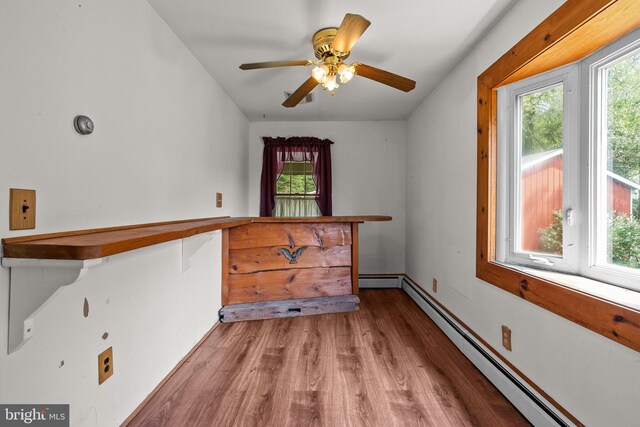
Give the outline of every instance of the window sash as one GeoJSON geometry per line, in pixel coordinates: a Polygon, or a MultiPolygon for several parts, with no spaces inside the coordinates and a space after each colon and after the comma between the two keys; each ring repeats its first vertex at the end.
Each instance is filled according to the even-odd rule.
{"type": "Polygon", "coordinates": [[[635,30],[581,61],[582,92],[585,94],[581,111],[582,132],[587,136],[588,147],[582,152],[582,161],[590,166],[580,175],[584,184],[581,189],[585,201],[584,210],[589,213],[581,231],[588,239],[588,243],[581,248],[579,271],[581,275],[618,286],[634,290],[640,291],[640,270],[619,266],[607,262],[607,246],[608,240],[607,229],[608,207],[607,172],[607,104],[606,69],[629,57],[640,49],[640,30],[635,30]]]}
{"type": "Polygon", "coordinates": [[[579,75],[577,66],[572,64],[498,89],[498,202],[496,231],[497,235],[496,260],[507,263],[564,272],[575,273],[578,269],[578,258],[579,234],[575,223],[578,200],[578,162],[576,158],[578,151],[578,79],[579,75]],[[520,103],[521,97],[562,84],[563,90],[563,146],[562,167],[563,173],[562,196],[563,230],[563,255],[520,251],[520,243],[522,234],[521,216],[522,170],[521,112],[520,103]],[[566,212],[571,212],[572,220],[570,225],[566,212]]]}

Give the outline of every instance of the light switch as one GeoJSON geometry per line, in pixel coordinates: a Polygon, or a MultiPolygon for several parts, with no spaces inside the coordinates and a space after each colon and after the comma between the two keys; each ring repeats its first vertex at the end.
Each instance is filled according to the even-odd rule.
{"type": "Polygon", "coordinates": [[[36,209],[36,195],[35,190],[15,189],[10,189],[10,212],[9,216],[10,222],[10,230],[33,229],[35,228],[36,209]]]}
{"type": "Polygon", "coordinates": [[[222,193],[217,192],[216,195],[216,207],[218,208],[222,208],[222,193]]]}

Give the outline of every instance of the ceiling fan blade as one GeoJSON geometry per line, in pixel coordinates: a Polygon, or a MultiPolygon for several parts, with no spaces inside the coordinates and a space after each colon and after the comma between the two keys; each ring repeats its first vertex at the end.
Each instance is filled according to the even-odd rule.
{"type": "Polygon", "coordinates": [[[364,64],[356,64],[356,75],[364,77],[406,92],[413,90],[416,86],[416,82],[410,79],[364,64]]]}
{"type": "Polygon", "coordinates": [[[360,15],[347,13],[344,18],[339,28],[331,46],[334,50],[345,53],[349,52],[371,23],[366,19],[360,15]]]}
{"type": "Polygon", "coordinates": [[[239,68],[243,70],[248,70],[270,68],[278,67],[299,66],[305,66],[314,64],[309,60],[294,60],[292,61],[274,61],[255,63],[251,63],[241,64],[239,68]]]}
{"type": "Polygon", "coordinates": [[[288,99],[284,101],[282,105],[288,108],[294,107],[314,89],[318,85],[318,81],[313,77],[311,77],[303,83],[288,99]]]}

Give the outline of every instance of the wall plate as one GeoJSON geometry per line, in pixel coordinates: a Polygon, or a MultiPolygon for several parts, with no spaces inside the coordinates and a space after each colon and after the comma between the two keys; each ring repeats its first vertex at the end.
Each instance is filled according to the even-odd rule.
{"type": "Polygon", "coordinates": [[[112,347],[110,347],[98,355],[98,376],[99,384],[101,384],[113,375],[113,352],[112,347]]]}
{"type": "Polygon", "coordinates": [[[35,221],[36,215],[36,194],[35,190],[17,189],[10,189],[10,211],[9,215],[10,225],[9,229],[11,230],[34,229],[36,225],[35,221]]]}
{"type": "Polygon", "coordinates": [[[504,325],[502,325],[502,344],[505,349],[509,351],[512,351],[511,337],[511,330],[508,326],[504,325]]]}

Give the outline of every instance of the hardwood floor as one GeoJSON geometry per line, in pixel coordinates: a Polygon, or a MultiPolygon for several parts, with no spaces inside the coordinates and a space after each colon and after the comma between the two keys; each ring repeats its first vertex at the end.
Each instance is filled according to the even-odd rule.
{"type": "Polygon", "coordinates": [[[507,426],[530,425],[527,421],[463,355],[407,295],[399,289],[372,290],[361,290],[361,309],[357,312],[261,321],[242,322],[220,325],[168,381],[131,422],[130,426],[342,426],[507,426]]]}

